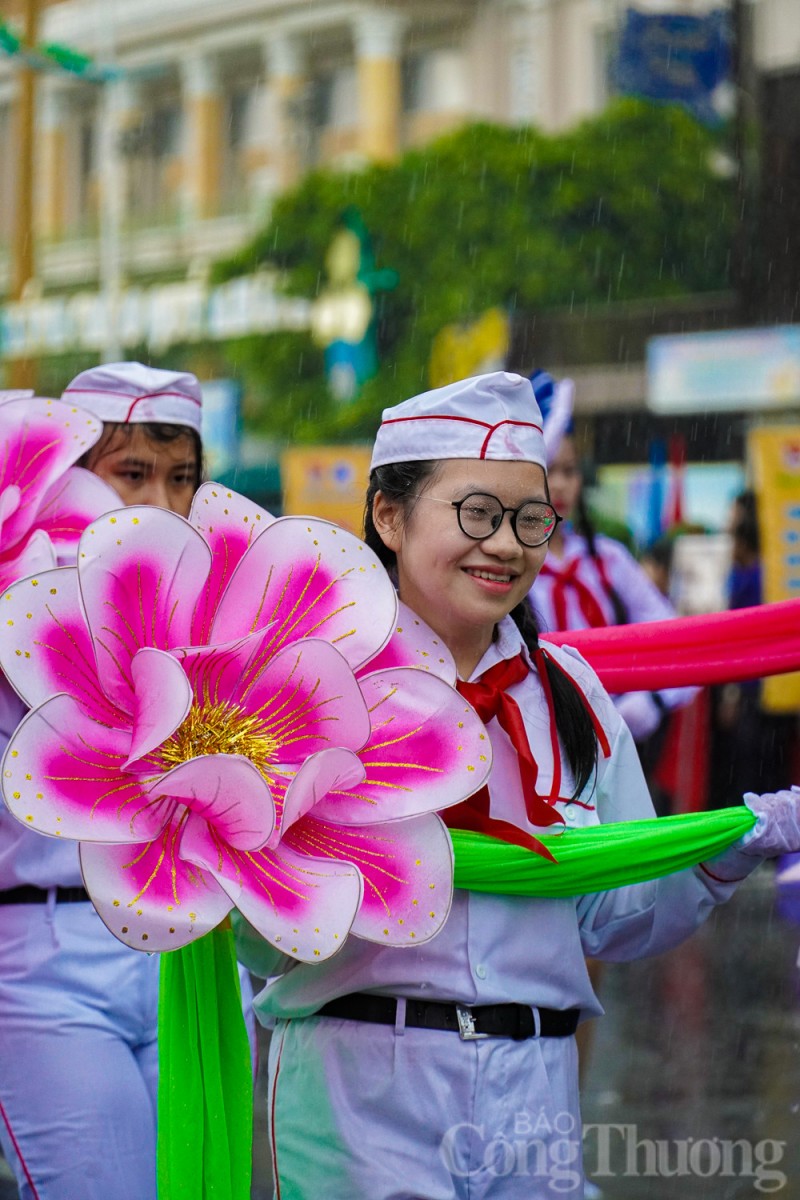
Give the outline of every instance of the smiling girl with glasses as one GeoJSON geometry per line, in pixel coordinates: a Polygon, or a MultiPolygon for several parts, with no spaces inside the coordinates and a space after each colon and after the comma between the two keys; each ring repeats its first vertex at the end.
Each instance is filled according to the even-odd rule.
{"type": "MultiPolygon", "coordinates": [[[[351,936],[336,956],[312,965],[287,958],[240,922],[239,953],[254,972],[273,977],[255,1002],[261,1021],[275,1024],[270,1053],[270,1118],[276,1193],[297,1200],[468,1200],[540,1200],[584,1196],[575,1034],[578,1022],[602,1013],[586,972],[586,953],[624,960],[665,950],[683,940],[758,862],[759,846],[745,852],[737,843],[711,866],[600,894],[551,900],[456,890],[451,897],[424,891],[419,906],[452,906],[439,934],[402,949],[351,936]]],[[[528,379],[497,372],[435,390],[386,411],[375,443],[367,502],[365,539],[393,575],[403,607],[399,622],[408,638],[420,630],[420,670],[427,667],[425,648],[437,646],[439,663],[448,649],[458,673],[458,689],[486,723],[493,759],[488,785],[440,816],[452,827],[477,830],[536,849],[542,831],[651,817],[653,810],[631,736],[594,673],[574,649],[539,646],[527,596],[544,560],[555,520],[548,493],[541,420],[528,379]]]]}

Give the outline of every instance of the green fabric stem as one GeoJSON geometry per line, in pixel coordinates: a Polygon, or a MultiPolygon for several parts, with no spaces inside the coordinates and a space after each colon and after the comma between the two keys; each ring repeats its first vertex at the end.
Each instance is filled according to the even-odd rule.
{"type": "Polygon", "coordinates": [[[229,921],[183,948],[161,955],[158,1030],[159,1056],[158,1119],[158,1200],[250,1200],[252,1164],[252,1064],[244,1020],[232,930],[229,921]]]}
{"type": "Polygon", "coordinates": [[[489,893],[557,898],[590,894],[661,877],[714,858],[751,829],[757,819],[745,805],[720,810],[565,830],[560,834],[539,837],[558,861],[553,863],[533,851],[482,834],[455,829],[450,830],[455,852],[455,887],[489,893]]]}

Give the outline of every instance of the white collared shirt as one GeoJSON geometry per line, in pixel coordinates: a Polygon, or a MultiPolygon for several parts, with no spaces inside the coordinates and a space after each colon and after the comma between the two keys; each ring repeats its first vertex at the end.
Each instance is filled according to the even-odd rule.
{"type": "MultiPolygon", "coordinates": [[[[279,954],[240,918],[235,922],[240,958],[256,974],[273,977],[255,1003],[261,1019],[307,1016],[332,998],[357,991],[476,1004],[515,1002],[559,1009],[579,1007],[588,1015],[603,1012],[593,992],[585,966],[585,955],[621,961],[665,950],[683,940],[703,920],[713,905],[727,899],[736,885],[711,878],[699,867],[663,879],[578,898],[540,899],[456,891],[450,916],[442,930],[427,943],[409,948],[382,947],[351,936],[339,954],[320,964],[302,964],[279,954]]],[[[566,761],[562,761],[562,796],[557,806],[569,827],[653,817],[654,812],[631,736],[591,668],[573,649],[551,650],[582,688],[609,738],[611,756],[599,760],[596,778],[575,801],[569,799],[573,781],[566,761]]],[[[527,822],[516,755],[508,737],[495,719],[488,724],[494,755],[490,779],[491,815],[534,833],[543,833],[527,822]]],[[[547,795],[554,777],[547,702],[535,669],[526,678],[508,690],[520,708],[539,771],[539,794],[547,795]]],[[[516,656],[525,646],[514,622],[507,617],[471,678],[476,679],[498,661],[516,656]]],[[[743,876],[747,871],[735,869],[722,874],[743,876]]]]}
{"type": "MultiPolygon", "coordinates": [[[[81,886],[82,882],[77,842],[46,836],[26,827],[11,814],[0,798],[0,890],[5,891],[25,884],[47,889],[54,886],[81,886]]],[[[0,675],[0,755],[4,752],[9,740],[27,711],[4,676],[0,675]]]]}

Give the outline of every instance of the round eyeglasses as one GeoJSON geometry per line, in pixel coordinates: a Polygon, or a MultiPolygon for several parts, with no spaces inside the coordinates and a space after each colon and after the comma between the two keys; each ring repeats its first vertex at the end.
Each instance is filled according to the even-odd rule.
{"type": "Polygon", "coordinates": [[[548,542],[562,519],[549,502],[528,501],[515,508],[504,507],[498,498],[490,494],[473,493],[458,501],[449,501],[423,494],[416,497],[449,504],[456,510],[459,527],[466,536],[474,540],[484,540],[492,536],[500,527],[506,513],[510,514],[511,527],[518,542],[526,548],[535,548],[548,542]]]}

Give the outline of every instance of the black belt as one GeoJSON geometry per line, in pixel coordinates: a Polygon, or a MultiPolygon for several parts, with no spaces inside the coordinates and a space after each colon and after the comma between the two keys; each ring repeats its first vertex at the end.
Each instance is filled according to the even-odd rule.
{"type": "MultiPolygon", "coordinates": [[[[47,902],[51,889],[40,888],[33,885],[21,885],[10,889],[0,891],[0,905],[15,904],[39,904],[47,902]]],[[[63,887],[59,886],[55,888],[57,903],[89,902],[90,898],[85,888],[79,886],[71,887],[63,887]]]]}
{"type": "MultiPolygon", "coordinates": [[[[494,1036],[522,1040],[533,1037],[567,1037],[574,1034],[578,1025],[579,1009],[555,1010],[510,1003],[469,1007],[462,1004],[406,999],[405,1026],[457,1032],[464,1041],[494,1036]]],[[[397,1002],[395,998],[356,992],[329,1001],[315,1015],[328,1016],[395,1026],[397,1018],[397,1002]]]]}

